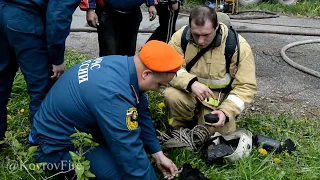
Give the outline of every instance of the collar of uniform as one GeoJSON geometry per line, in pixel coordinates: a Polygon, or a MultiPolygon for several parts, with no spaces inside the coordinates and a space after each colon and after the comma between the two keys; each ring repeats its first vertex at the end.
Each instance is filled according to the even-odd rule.
{"type": "Polygon", "coordinates": [[[128,67],[130,78],[130,85],[133,86],[135,92],[132,93],[136,93],[139,98],[140,96],[139,88],[138,84],[138,80],[135,66],[134,62],[134,58],[135,57],[132,56],[128,57],[128,67]]]}

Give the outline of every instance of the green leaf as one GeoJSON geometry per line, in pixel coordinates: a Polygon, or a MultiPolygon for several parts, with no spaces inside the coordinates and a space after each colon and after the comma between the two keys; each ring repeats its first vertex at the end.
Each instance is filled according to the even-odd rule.
{"type": "Polygon", "coordinates": [[[78,140],[72,139],[74,140],[69,140],[74,144],[78,143],[78,140]]]}
{"type": "Polygon", "coordinates": [[[77,176],[77,180],[85,180],[85,176],[81,175],[82,176],[77,176]]]}
{"type": "Polygon", "coordinates": [[[74,166],[75,170],[75,171],[77,175],[77,176],[81,176],[84,172],[84,166],[82,164],[78,163],[77,163],[75,167],[74,166]]]}
{"type": "Polygon", "coordinates": [[[15,139],[14,140],[13,138],[12,145],[18,149],[21,149],[21,144],[15,139]]]}
{"type": "Polygon", "coordinates": [[[86,171],[87,170],[90,170],[90,165],[84,167],[86,171]]]}
{"type": "Polygon", "coordinates": [[[91,144],[92,142],[92,140],[87,138],[84,138],[85,143],[91,144]]]}
{"type": "Polygon", "coordinates": [[[28,150],[29,154],[31,154],[37,151],[38,147],[39,146],[31,146],[31,148],[30,146],[28,150]]]}
{"type": "Polygon", "coordinates": [[[12,137],[10,132],[8,131],[5,132],[5,137],[8,138],[12,137]]]}
{"type": "Polygon", "coordinates": [[[85,176],[90,178],[94,178],[95,176],[93,173],[88,170],[84,172],[84,174],[85,176]]]}
{"type": "Polygon", "coordinates": [[[91,145],[92,147],[99,146],[99,143],[93,142],[91,145]]]}
{"type": "Polygon", "coordinates": [[[85,138],[86,137],[90,139],[92,139],[92,135],[90,134],[86,134],[85,138]]]}
{"type": "Polygon", "coordinates": [[[16,154],[23,156],[23,157],[27,156],[27,153],[22,151],[20,151],[16,154]]]}
{"type": "Polygon", "coordinates": [[[90,161],[88,160],[86,160],[81,163],[86,166],[90,165],[90,161]]]}
{"type": "Polygon", "coordinates": [[[74,144],[74,148],[77,149],[79,146],[80,148],[81,143],[77,140],[72,140],[70,141],[74,144]]]}
{"type": "Polygon", "coordinates": [[[73,133],[73,134],[69,136],[72,138],[74,138],[79,137],[79,133],[73,133]]]}
{"type": "Polygon", "coordinates": [[[39,169],[35,170],[36,173],[40,174],[44,172],[43,169],[39,169]]]}
{"type": "Polygon", "coordinates": [[[70,154],[73,161],[76,161],[81,159],[81,156],[80,156],[75,153],[71,151],[69,151],[70,154]]]}

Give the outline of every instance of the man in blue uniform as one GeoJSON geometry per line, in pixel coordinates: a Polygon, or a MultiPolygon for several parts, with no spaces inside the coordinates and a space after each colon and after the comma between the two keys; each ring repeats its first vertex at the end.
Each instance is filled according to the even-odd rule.
{"type": "Polygon", "coordinates": [[[64,62],[65,40],[69,33],[72,19],[72,14],[80,3],[80,0],[66,0],[62,1],[52,0],[0,0],[0,47],[1,51],[0,56],[0,139],[2,139],[7,128],[7,112],[6,108],[10,95],[14,78],[19,67],[23,74],[27,84],[27,89],[30,96],[30,121],[32,122],[33,117],[49,89],[54,82],[64,71],[65,66],[64,62]]]}
{"type": "Polygon", "coordinates": [[[40,150],[36,158],[37,162],[57,163],[60,171],[62,166],[71,159],[69,152],[75,149],[70,135],[74,133],[76,127],[79,131],[92,134],[93,140],[101,145],[84,155],[90,162],[90,171],[94,173],[97,179],[143,179],[152,180],[157,178],[146,153],[150,153],[155,160],[158,167],[170,180],[178,172],[175,164],[162,153],[155,131],[148,107],[148,102],[145,92],[149,90],[157,90],[163,85],[169,83],[181,66],[184,60],[176,51],[164,42],[153,40],[145,44],[139,53],[132,57],[116,55],[102,57],[85,61],[72,67],[62,75],[49,92],[35,116],[31,134],[33,142],[40,145],[40,150]]]}

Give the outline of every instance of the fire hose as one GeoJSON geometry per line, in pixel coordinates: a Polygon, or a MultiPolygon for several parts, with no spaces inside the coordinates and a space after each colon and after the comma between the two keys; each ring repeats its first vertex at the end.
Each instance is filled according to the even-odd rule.
{"type": "Polygon", "coordinates": [[[299,70],[314,76],[320,78],[320,72],[318,71],[313,70],[305,67],[301,65],[300,65],[289,58],[285,53],[288,49],[293,47],[305,44],[316,43],[320,43],[320,39],[316,39],[314,40],[310,40],[300,41],[289,44],[285,46],[281,49],[281,55],[284,60],[290,65],[295,68],[299,70]]]}
{"type": "Polygon", "coordinates": [[[210,132],[206,126],[202,125],[198,125],[191,129],[185,128],[181,128],[176,130],[172,130],[170,134],[170,135],[161,132],[161,131],[157,130],[157,134],[159,141],[165,149],[181,147],[185,147],[187,149],[194,151],[198,151],[200,150],[202,145],[210,138],[210,132]]]}
{"type": "MultiPolygon", "coordinates": [[[[232,19],[237,19],[241,20],[250,19],[259,19],[276,18],[280,16],[276,13],[268,11],[256,10],[244,10],[242,11],[237,11],[237,13],[235,14],[228,14],[231,20],[232,19]],[[243,14],[246,13],[262,13],[265,15],[257,16],[259,15],[249,16],[238,16],[239,14],[243,14]]],[[[179,16],[187,16],[188,18],[189,14],[181,13],[180,13],[179,12],[179,16]]]]}

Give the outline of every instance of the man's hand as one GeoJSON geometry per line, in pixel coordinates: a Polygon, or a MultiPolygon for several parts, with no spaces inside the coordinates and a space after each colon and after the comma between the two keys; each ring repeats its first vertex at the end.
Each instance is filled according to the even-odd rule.
{"type": "Polygon", "coordinates": [[[173,179],[173,178],[178,176],[178,170],[175,164],[169,159],[164,155],[162,151],[160,151],[151,155],[155,159],[156,163],[156,164],[159,169],[163,174],[164,178],[169,180],[173,179]]]}
{"type": "Polygon", "coordinates": [[[155,19],[157,14],[157,10],[156,10],[155,6],[150,6],[148,9],[150,21],[154,20],[155,19]]]}
{"type": "Polygon", "coordinates": [[[89,9],[86,13],[86,19],[89,26],[94,27],[96,28],[99,24],[98,18],[96,13],[95,13],[94,9],[89,9]]]}
{"type": "Polygon", "coordinates": [[[216,111],[212,111],[211,114],[217,114],[219,118],[219,121],[216,123],[212,123],[211,125],[215,127],[223,127],[225,125],[226,117],[223,111],[219,110],[214,110],[216,111]]]}
{"type": "Polygon", "coordinates": [[[196,81],[191,85],[191,89],[192,91],[200,101],[202,101],[206,99],[209,99],[211,97],[215,97],[214,93],[205,85],[201,83],[200,83],[197,81],[196,81]]]}
{"type": "Polygon", "coordinates": [[[52,65],[52,69],[53,73],[54,73],[51,77],[52,80],[56,80],[64,73],[65,67],[66,67],[65,62],[60,65],[52,65]]]}
{"type": "Polygon", "coordinates": [[[179,3],[177,1],[176,3],[171,5],[173,6],[171,7],[173,11],[176,11],[179,7],[179,3]]]}

